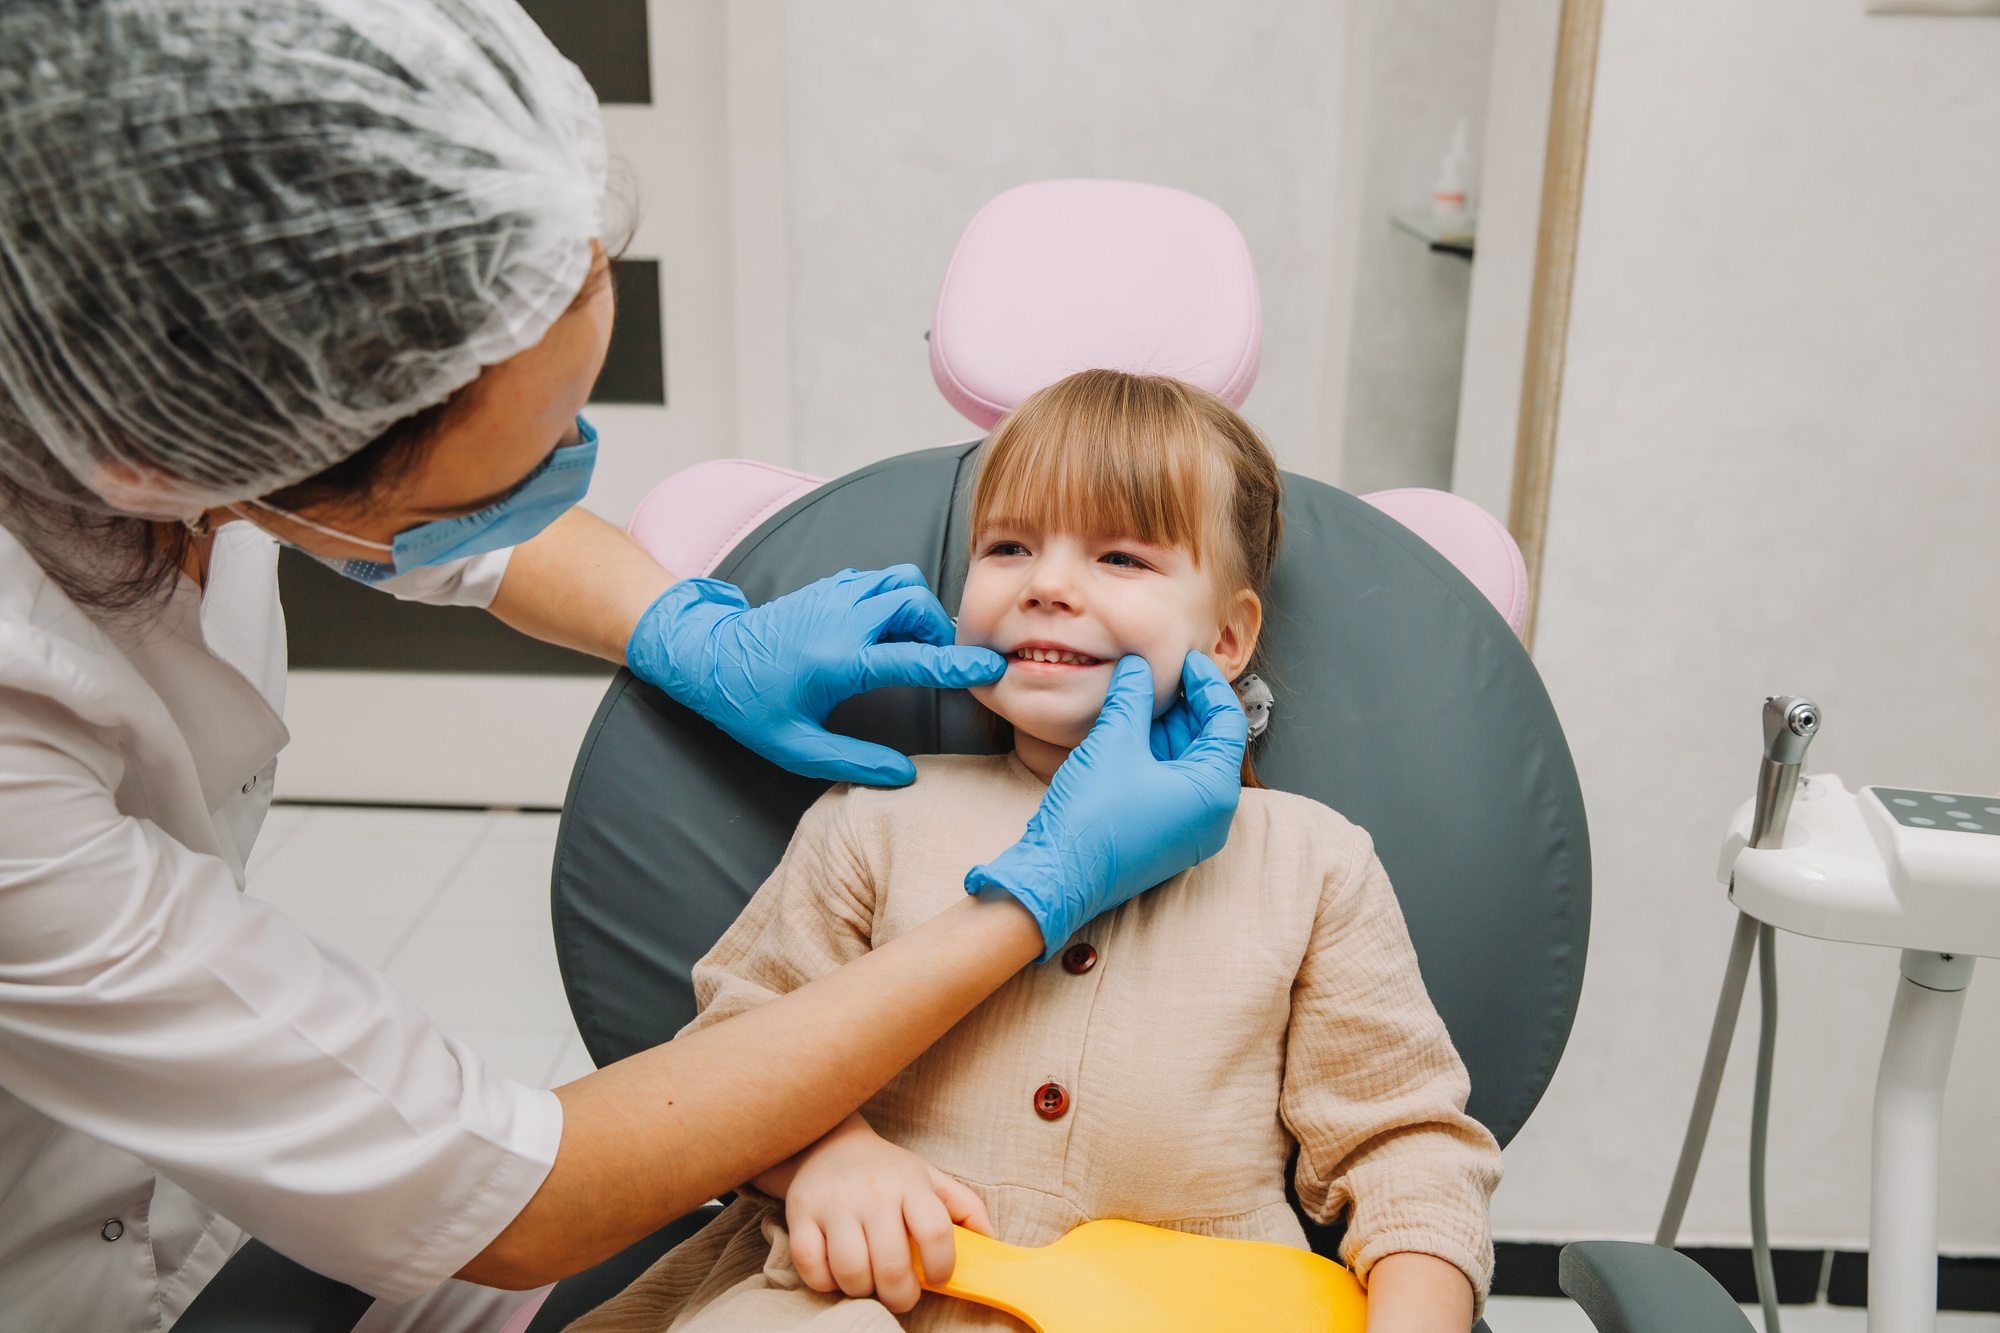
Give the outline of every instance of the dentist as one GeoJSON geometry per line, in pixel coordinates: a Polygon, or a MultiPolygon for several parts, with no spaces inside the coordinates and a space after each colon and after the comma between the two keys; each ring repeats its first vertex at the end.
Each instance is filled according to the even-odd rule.
{"type": "Polygon", "coordinates": [[[1020,845],[969,874],[965,901],[873,955],[742,1017],[545,1092],[497,1077],[371,970],[316,948],[280,912],[240,891],[283,744],[285,642],[274,571],[280,542],[403,599],[481,606],[532,635],[619,661],[771,760],[807,775],[885,784],[911,780],[907,758],[824,731],[839,700],[887,684],[956,688],[997,678],[998,656],[950,644],[950,624],[914,569],[846,573],[753,610],[726,584],[673,578],[618,532],[579,509],[598,444],[582,415],[613,319],[603,246],[604,146],[593,95],[511,0],[8,0],[0,9],[0,1330],[168,1328],[247,1234],[383,1299],[366,1328],[491,1328],[495,1287],[532,1288],[593,1264],[822,1136],[1001,983],[1090,918],[1218,849],[1235,805],[1245,722],[1220,674],[1191,657],[1184,703],[1154,724],[1147,672],[1124,663],[1098,728],[1063,769],[1020,845]]]}

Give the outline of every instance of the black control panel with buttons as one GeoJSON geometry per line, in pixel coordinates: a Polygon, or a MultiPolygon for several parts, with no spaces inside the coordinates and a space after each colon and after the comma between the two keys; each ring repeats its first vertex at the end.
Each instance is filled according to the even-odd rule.
{"type": "Polygon", "coordinates": [[[2000,836],[2000,797],[1878,787],[1867,788],[1899,824],[1909,827],[2000,836]]]}

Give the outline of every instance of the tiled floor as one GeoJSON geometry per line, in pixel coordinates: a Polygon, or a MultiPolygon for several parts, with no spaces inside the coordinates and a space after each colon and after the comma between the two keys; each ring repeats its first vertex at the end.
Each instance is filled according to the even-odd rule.
{"type": "Polygon", "coordinates": [[[512,812],[469,812],[283,805],[273,808],[250,864],[250,891],[281,907],[321,943],[381,969],[447,1031],[476,1049],[499,1072],[536,1086],[556,1086],[592,1069],[564,1000],[549,923],[549,880],[558,816],[512,812]]]}

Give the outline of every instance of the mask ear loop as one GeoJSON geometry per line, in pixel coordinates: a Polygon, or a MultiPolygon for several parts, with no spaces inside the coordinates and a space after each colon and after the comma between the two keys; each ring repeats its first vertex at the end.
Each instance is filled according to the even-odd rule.
{"type": "MultiPolygon", "coordinates": [[[[249,499],[240,503],[254,506],[323,535],[380,552],[393,553],[393,544],[368,540],[316,522],[303,516],[270,504],[260,499],[249,499]]],[[[229,506],[233,511],[236,506],[229,506]]]]}

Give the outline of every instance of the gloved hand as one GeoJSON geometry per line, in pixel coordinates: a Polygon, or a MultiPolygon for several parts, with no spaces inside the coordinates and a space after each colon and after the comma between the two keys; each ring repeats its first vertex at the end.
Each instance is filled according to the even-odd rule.
{"type": "Polygon", "coordinates": [[[1101,715],[1084,741],[1060,766],[1040,807],[1020,842],[965,877],[968,893],[1000,888],[1019,900],[1040,926],[1048,962],[1076,929],[1103,912],[1211,856],[1223,847],[1240,795],[1247,720],[1230,685],[1208,656],[1191,651],[1184,662],[1182,716],[1155,728],[1150,670],[1143,658],[1128,655],[1118,663],[1101,715]]]}
{"type": "Polygon", "coordinates": [[[705,578],[681,580],[644,611],[627,645],[629,669],[761,755],[802,776],[879,785],[904,785],[916,777],[912,761],[892,749],[827,732],[823,724],[834,706],[852,695],[895,684],[953,689],[988,683],[1004,674],[1005,660],[987,648],[952,645],[953,626],[916,567],[904,563],[879,572],[846,570],[753,609],[732,584],[705,578]]]}

